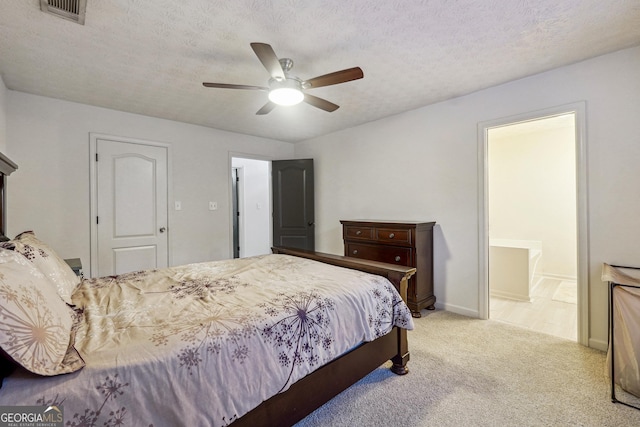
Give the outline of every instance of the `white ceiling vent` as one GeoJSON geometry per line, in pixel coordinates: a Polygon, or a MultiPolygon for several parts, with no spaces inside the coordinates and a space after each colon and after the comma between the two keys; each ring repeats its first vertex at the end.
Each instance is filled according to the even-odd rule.
{"type": "Polygon", "coordinates": [[[76,22],[84,26],[86,6],[86,0],[40,0],[40,4],[41,10],[47,13],[66,19],[76,22]]]}

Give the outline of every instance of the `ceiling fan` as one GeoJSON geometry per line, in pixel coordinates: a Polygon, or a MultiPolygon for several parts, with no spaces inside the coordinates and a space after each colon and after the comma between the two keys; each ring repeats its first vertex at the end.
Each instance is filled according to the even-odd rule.
{"type": "Polygon", "coordinates": [[[296,76],[289,74],[294,62],[288,58],[279,59],[270,45],[263,43],[251,43],[252,49],[271,76],[266,87],[259,86],[203,82],[204,87],[231,89],[257,90],[269,92],[269,101],[255,114],[260,115],[267,114],[279,105],[295,105],[303,101],[313,106],[329,112],[335,111],[339,106],[324,99],[309,94],[304,91],[308,89],[338,84],[363,78],[363,71],[358,67],[346,69],[323,75],[307,80],[302,80],[296,76]]]}

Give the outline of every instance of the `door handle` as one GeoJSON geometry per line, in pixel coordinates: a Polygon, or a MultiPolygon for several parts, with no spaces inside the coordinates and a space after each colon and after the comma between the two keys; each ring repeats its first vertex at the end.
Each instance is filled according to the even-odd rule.
{"type": "Polygon", "coordinates": [[[314,222],[310,222],[312,221],[308,222],[308,226],[313,226],[314,224],[314,222]]]}
{"type": "Polygon", "coordinates": [[[165,227],[161,227],[159,230],[160,233],[164,233],[166,230],[166,228],[165,227]]]}

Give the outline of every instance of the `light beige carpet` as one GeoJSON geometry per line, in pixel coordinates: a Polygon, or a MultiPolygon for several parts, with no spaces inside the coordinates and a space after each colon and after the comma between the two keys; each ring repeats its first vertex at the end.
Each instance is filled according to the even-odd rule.
{"type": "Polygon", "coordinates": [[[473,319],[442,311],[429,312],[423,310],[423,318],[416,319],[416,329],[408,334],[411,356],[408,376],[396,376],[385,367],[381,367],[297,424],[298,427],[333,426],[417,426],[640,426],[640,411],[610,401],[609,380],[605,376],[605,354],[570,341],[494,321],[473,319]]]}

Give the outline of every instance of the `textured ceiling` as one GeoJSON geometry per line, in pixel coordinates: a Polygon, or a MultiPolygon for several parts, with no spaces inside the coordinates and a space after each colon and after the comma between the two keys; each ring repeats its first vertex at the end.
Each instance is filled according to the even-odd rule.
{"type": "Polygon", "coordinates": [[[640,0],[366,0],[269,0],[88,0],[84,26],[40,12],[39,0],[0,0],[0,73],[8,89],[285,141],[295,142],[385,117],[616,50],[640,44],[640,0]],[[364,70],[364,79],[308,91],[341,106],[331,114],[303,103],[293,107],[279,107],[266,116],[254,115],[267,102],[266,92],[203,88],[202,81],[265,86],[269,75],[250,48],[250,42],[270,43],[278,56],[294,59],[293,74],[305,79],[358,65],[364,70]]]}

